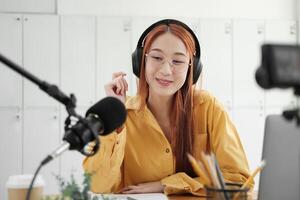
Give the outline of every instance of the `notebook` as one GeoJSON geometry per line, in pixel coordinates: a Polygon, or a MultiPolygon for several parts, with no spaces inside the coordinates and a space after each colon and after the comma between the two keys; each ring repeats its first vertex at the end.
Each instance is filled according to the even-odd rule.
{"type": "Polygon", "coordinates": [[[147,193],[143,194],[102,194],[94,194],[91,196],[96,196],[100,199],[98,200],[106,199],[109,197],[109,199],[118,200],[168,200],[167,196],[161,193],[147,193]],[[102,198],[104,197],[104,199],[102,198]]]}
{"type": "Polygon", "coordinates": [[[266,165],[261,173],[260,180],[258,198],[260,200],[299,200],[300,198],[300,179],[299,175],[300,167],[300,126],[298,127],[295,121],[288,121],[280,115],[271,115],[266,118],[264,138],[262,159],[266,160],[266,165]]]}

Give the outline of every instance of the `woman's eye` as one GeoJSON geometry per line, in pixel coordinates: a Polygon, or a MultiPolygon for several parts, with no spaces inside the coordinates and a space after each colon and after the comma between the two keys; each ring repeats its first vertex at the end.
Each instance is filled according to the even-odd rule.
{"type": "Polygon", "coordinates": [[[173,60],[173,64],[178,65],[184,64],[186,62],[179,60],[173,60]]]}
{"type": "Polygon", "coordinates": [[[153,59],[159,61],[163,60],[163,58],[158,56],[152,56],[153,59]]]}

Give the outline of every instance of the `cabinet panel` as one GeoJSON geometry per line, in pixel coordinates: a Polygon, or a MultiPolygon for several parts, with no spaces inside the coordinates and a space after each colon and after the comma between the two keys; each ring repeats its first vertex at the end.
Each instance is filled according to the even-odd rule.
{"type": "MultiPolygon", "coordinates": [[[[294,44],[295,46],[297,39],[297,26],[295,21],[289,20],[267,20],[266,23],[266,32],[265,41],[266,43],[287,44],[294,44]]],[[[295,105],[296,101],[294,97],[292,89],[287,89],[283,90],[279,89],[270,89],[272,90],[268,90],[267,89],[265,98],[266,102],[266,105],[271,106],[280,106],[295,105]]]]}
{"type": "MultiPolygon", "coordinates": [[[[22,15],[4,14],[0,14],[0,53],[19,65],[22,66],[22,15]]],[[[22,104],[22,79],[20,75],[13,71],[9,68],[1,63],[0,64],[0,92],[1,96],[0,101],[0,106],[16,106],[20,107],[22,104]]]]}
{"type": "Polygon", "coordinates": [[[202,87],[210,91],[227,107],[232,107],[232,50],[231,52],[232,44],[232,24],[230,20],[200,20],[200,30],[199,37],[200,43],[202,50],[201,55],[201,59],[204,67],[203,70],[203,80],[202,87]]]}
{"type": "MultiPolygon", "coordinates": [[[[285,108],[276,106],[268,106],[266,107],[265,108],[265,116],[272,115],[280,115],[282,114],[284,110],[289,110],[289,108],[285,108]]],[[[292,109],[291,107],[290,109],[292,109]]]]}
{"type": "MultiPolygon", "coordinates": [[[[56,148],[61,142],[59,131],[59,114],[58,109],[54,108],[28,108],[24,110],[24,131],[23,164],[23,173],[34,173],[41,161],[56,148]]],[[[40,173],[44,178],[46,183],[45,190],[45,194],[58,194],[58,186],[57,181],[54,176],[59,174],[59,160],[57,159],[52,161],[43,167],[40,173]]]]}
{"type": "Polygon", "coordinates": [[[255,80],[255,70],[259,67],[261,60],[261,45],[264,39],[264,21],[254,20],[236,20],[234,22],[233,35],[234,33],[233,44],[233,72],[234,104],[236,106],[243,106],[247,105],[256,106],[260,106],[264,105],[264,92],[257,84],[255,80]]]}
{"type": "Polygon", "coordinates": [[[56,0],[42,0],[44,1],[36,0],[0,0],[0,11],[7,12],[25,12],[48,13],[55,13],[56,11],[56,0]]]}
{"type": "Polygon", "coordinates": [[[200,23],[199,25],[199,19],[197,18],[193,18],[181,17],[183,18],[178,17],[180,18],[175,18],[183,22],[184,23],[189,26],[196,35],[199,34],[200,26],[199,28],[200,23]]]}
{"type": "Polygon", "coordinates": [[[105,84],[111,81],[113,73],[122,71],[126,73],[125,79],[127,80],[128,84],[128,91],[127,95],[134,95],[132,88],[136,85],[132,83],[133,77],[131,57],[131,45],[130,41],[131,35],[131,23],[129,19],[123,18],[109,18],[99,17],[97,20],[97,85],[97,99],[105,97],[104,84],[105,84]]]}
{"type": "Polygon", "coordinates": [[[136,18],[132,20],[132,38],[131,42],[132,51],[134,51],[135,50],[139,39],[142,34],[146,29],[147,28],[154,23],[160,20],[161,20],[161,18],[153,17],[144,17],[142,18],[136,18]]]}
{"type": "Polygon", "coordinates": [[[56,13],[56,7],[57,1],[55,0],[42,0],[44,1],[36,0],[22,0],[22,10],[20,11],[27,12],[45,13],[56,13]]]}
{"type": "Polygon", "coordinates": [[[94,104],[95,99],[95,90],[96,64],[96,59],[95,55],[96,51],[96,22],[95,17],[84,17],[62,16],[61,19],[61,81],[62,89],[68,94],[73,92],[76,96],[78,101],[78,105],[86,106],[94,104]]]}
{"type": "MultiPolygon", "coordinates": [[[[240,135],[241,140],[246,154],[249,162],[250,171],[254,170],[260,162],[262,156],[262,152],[264,132],[264,110],[260,107],[241,107],[234,110],[234,121],[237,129],[240,135]]],[[[258,175],[255,179],[256,185],[255,183],[255,190],[259,189],[258,188],[259,179],[258,175]]]]}
{"type": "MultiPolygon", "coordinates": [[[[47,81],[49,83],[59,85],[59,23],[57,16],[37,15],[24,15],[24,20],[24,68],[39,78],[39,79],[47,81]]],[[[40,106],[59,105],[56,101],[38,88],[35,84],[31,82],[26,79],[24,82],[24,106],[40,106]]]]}
{"type": "Polygon", "coordinates": [[[10,175],[22,174],[22,119],[21,110],[17,108],[0,108],[0,144],[1,142],[0,149],[0,161],[1,165],[0,176],[0,199],[8,199],[5,184],[10,175]]]}

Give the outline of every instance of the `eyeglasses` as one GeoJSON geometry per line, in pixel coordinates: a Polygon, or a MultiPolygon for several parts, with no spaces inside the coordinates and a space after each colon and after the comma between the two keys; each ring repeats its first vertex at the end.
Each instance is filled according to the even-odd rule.
{"type": "Polygon", "coordinates": [[[152,52],[150,51],[149,53],[145,54],[146,58],[154,65],[158,66],[162,66],[166,61],[170,64],[169,65],[175,69],[183,69],[187,66],[188,66],[192,65],[188,62],[186,57],[179,55],[180,56],[175,55],[173,59],[172,57],[171,59],[165,56],[163,53],[154,51],[152,52]]]}

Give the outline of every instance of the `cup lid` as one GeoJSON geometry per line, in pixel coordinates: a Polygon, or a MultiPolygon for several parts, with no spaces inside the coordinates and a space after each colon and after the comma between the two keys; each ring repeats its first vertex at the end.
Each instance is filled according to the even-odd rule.
{"type": "MultiPolygon", "coordinates": [[[[28,188],[30,184],[33,177],[33,175],[31,174],[23,174],[21,175],[13,175],[9,177],[7,182],[6,184],[6,188],[28,188]]],[[[35,180],[34,183],[33,187],[41,187],[45,186],[45,182],[42,176],[40,175],[38,175],[35,180]]]]}

